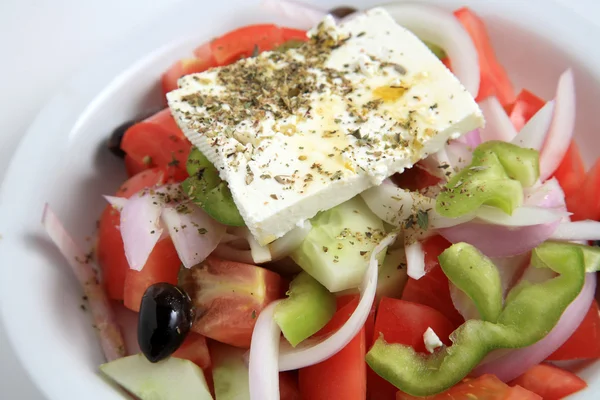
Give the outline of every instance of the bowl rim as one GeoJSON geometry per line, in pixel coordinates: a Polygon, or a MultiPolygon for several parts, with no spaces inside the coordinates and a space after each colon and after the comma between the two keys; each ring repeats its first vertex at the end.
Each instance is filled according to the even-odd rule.
{"type": "MultiPolygon", "coordinates": [[[[183,26],[175,30],[159,23],[165,16],[149,20],[116,46],[101,53],[93,61],[76,73],[45,103],[31,123],[12,156],[3,181],[0,187],[0,204],[9,204],[10,193],[19,186],[20,166],[31,157],[31,148],[42,147],[47,150],[61,149],[60,143],[53,143],[50,137],[43,138],[42,134],[46,129],[46,121],[57,119],[56,115],[65,120],[62,124],[72,127],[68,131],[74,130],[77,124],[110,87],[120,80],[127,79],[139,68],[170,49],[188,41],[191,30],[183,26]],[[77,106],[73,105],[73,90],[77,96],[76,100],[82,102],[77,106]],[[131,48],[129,42],[142,45],[131,48]]],[[[44,397],[54,399],[61,398],[56,391],[50,392],[35,362],[36,358],[27,353],[18,339],[19,334],[18,329],[11,324],[7,316],[8,303],[4,291],[0,290],[0,322],[5,328],[7,342],[13,350],[28,376],[44,397]]],[[[3,222],[12,220],[1,216],[8,216],[7,207],[1,207],[0,212],[0,232],[5,233],[12,226],[3,222]]],[[[5,234],[0,247],[5,257],[13,251],[8,247],[12,241],[10,235],[5,234]]],[[[589,27],[592,23],[571,11],[571,16],[589,27]]],[[[380,4],[390,2],[362,1],[352,1],[357,4],[380,4]]],[[[57,170],[58,160],[54,160],[52,164],[47,166],[49,170],[57,170]]],[[[168,15],[177,15],[177,10],[173,7],[164,12],[168,15]]],[[[553,1],[558,10],[566,10],[563,4],[553,1]]],[[[192,0],[185,0],[183,4],[193,4],[192,0]]],[[[235,0],[246,5],[251,2],[235,0]]],[[[0,276],[8,277],[1,269],[0,276]]],[[[593,27],[596,31],[600,32],[600,27],[593,27]]],[[[69,133],[64,133],[66,139],[69,133]]]]}

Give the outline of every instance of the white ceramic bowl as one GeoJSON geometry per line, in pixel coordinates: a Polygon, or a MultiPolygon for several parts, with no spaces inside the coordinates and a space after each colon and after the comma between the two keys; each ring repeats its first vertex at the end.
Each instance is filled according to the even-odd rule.
{"type": "MultiPolygon", "coordinates": [[[[103,360],[88,314],[80,309],[81,291],[65,262],[44,234],[40,222],[43,203],[49,201],[82,246],[88,245],[104,202],[100,194],[112,193],[125,177],[124,168],[103,146],[109,132],[117,125],[161,103],[158,79],[167,66],[175,60],[188,54],[196,45],[230,29],[247,23],[276,22],[293,26],[294,22],[267,15],[257,7],[258,1],[230,0],[210,3],[196,1],[178,2],[160,20],[139,29],[135,36],[123,38],[119,46],[78,75],[53,98],[34,120],[12,162],[1,192],[0,231],[3,236],[1,246],[0,291],[1,311],[9,338],[23,364],[42,393],[51,400],[85,399],[90,400],[108,400],[122,398],[118,391],[97,374],[97,367],[103,360]]],[[[588,162],[600,155],[600,149],[594,135],[600,128],[596,102],[600,97],[600,54],[596,48],[599,29],[553,1],[450,0],[435,2],[452,9],[468,4],[485,18],[497,53],[518,88],[526,87],[547,98],[552,96],[558,76],[566,67],[572,67],[575,73],[578,100],[577,137],[588,162]]],[[[580,374],[589,382],[589,388],[572,398],[581,399],[600,399],[600,362],[585,368],[580,374]]],[[[382,1],[348,1],[356,7],[369,7],[382,1]]],[[[335,5],[336,1],[312,1],[326,8],[335,5]]]]}

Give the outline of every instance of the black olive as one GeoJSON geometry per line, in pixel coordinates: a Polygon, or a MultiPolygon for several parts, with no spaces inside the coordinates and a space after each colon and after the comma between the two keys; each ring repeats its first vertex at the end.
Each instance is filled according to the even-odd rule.
{"type": "Polygon", "coordinates": [[[330,10],[329,13],[338,18],[343,18],[359,10],[355,9],[357,8],[346,6],[339,6],[341,7],[337,7],[330,10]]]}
{"type": "Polygon", "coordinates": [[[152,362],[157,362],[169,356],[179,348],[190,330],[193,320],[193,312],[190,298],[183,290],[169,283],[157,283],[147,289],[142,298],[138,320],[138,343],[141,350],[148,360],[152,362]]]}
{"type": "Polygon", "coordinates": [[[121,142],[126,131],[138,121],[132,120],[124,123],[117,127],[112,133],[108,141],[108,147],[111,152],[117,156],[121,158],[125,158],[125,152],[121,148],[121,142]]]}

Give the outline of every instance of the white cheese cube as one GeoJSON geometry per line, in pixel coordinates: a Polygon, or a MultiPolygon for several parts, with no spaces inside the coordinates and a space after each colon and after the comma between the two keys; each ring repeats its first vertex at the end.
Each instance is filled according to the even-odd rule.
{"type": "Polygon", "coordinates": [[[221,178],[228,182],[235,202],[246,224],[260,244],[269,243],[320,211],[334,207],[442,148],[446,141],[482,126],[483,116],[475,101],[454,76],[416,36],[400,26],[383,9],[375,8],[337,27],[330,16],[310,32],[313,40],[302,47],[282,53],[267,52],[253,58],[244,59],[232,65],[184,77],[179,82],[180,88],[168,94],[169,105],[179,125],[187,136],[219,170],[221,178]]]}
{"type": "Polygon", "coordinates": [[[427,350],[431,353],[432,353],[438,348],[443,346],[443,344],[437,335],[431,327],[428,327],[423,336],[425,346],[427,350]]]}

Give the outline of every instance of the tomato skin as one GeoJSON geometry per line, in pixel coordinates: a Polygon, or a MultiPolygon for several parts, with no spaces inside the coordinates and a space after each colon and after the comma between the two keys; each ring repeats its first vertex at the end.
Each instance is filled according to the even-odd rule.
{"type": "Polygon", "coordinates": [[[121,143],[122,150],[134,161],[139,164],[151,167],[158,167],[167,169],[177,182],[187,178],[186,164],[192,145],[184,136],[167,108],[147,119],[134,125],[127,130],[121,143]]]}
{"type": "Polygon", "coordinates": [[[178,88],[178,80],[182,77],[190,74],[203,72],[211,68],[217,66],[213,59],[197,58],[185,58],[177,61],[161,76],[161,84],[163,95],[164,95],[178,88]]]}
{"type": "Polygon", "coordinates": [[[196,310],[196,319],[192,326],[192,330],[214,340],[240,348],[249,348],[253,329],[258,315],[268,304],[277,299],[283,297],[285,291],[283,279],[277,274],[269,270],[253,265],[225,260],[213,256],[209,257],[199,265],[192,268],[183,270],[180,275],[179,284],[190,296],[196,310]]]}
{"type": "Polygon", "coordinates": [[[517,96],[515,102],[507,106],[506,105],[506,110],[516,131],[519,132],[528,121],[544,106],[546,102],[528,90],[524,89],[517,96]]]}
{"type": "Polygon", "coordinates": [[[186,338],[182,344],[172,355],[173,357],[185,359],[192,361],[202,369],[205,370],[209,370],[211,366],[211,360],[206,338],[203,336],[193,332],[189,332],[186,338]]]}
{"type": "MultiPolygon", "coordinates": [[[[384,297],[380,301],[375,322],[373,342],[381,336],[389,343],[395,343],[409,345],[419,352],[426,353],[423,336],[428,327],[432,328],[439,337],[446,345],[450,345],[449,335],[455,329],[454,324],[438,311],[425,305],[384,297]]],[[[369,368],[367,376],[368,399],[375,400],[393,400],[398,389],[369,368]]]]}
{"type": "Polygon", "coordinates": [[[577,203],[573,204],[574,197],[581,189],[586,177],[585,170],[585,166],[578,147],[573,139],[568,150],[553,176],[557,179],[565,194],[567,205],[577,209],[577,203]]]}
{"type": "Polygon", "coordinates": [[[457,327],[463,323],[464,319],[454,307],[450,295],[449,282],[439,265],[438,256],[452,244],[439,235],[427,239],[422,243],[425,254],[425,265],[426,275],[418,280],[408,278],[407,282],[402,295],[402,300],[426,305],[439,311],[449,319],[457,327]]]}
{"type": "Polygon", "coordinates": [[[279,372],[280,400],[303,400],[300,392],[298,380],[298,376],[297,372],[293,371],[288,371],[284,372],[279,372]]]}
{"type": "Polygon", "coordinates": [[[540,396],[545,400],[557,400],[579,391],[587,387],[586,382],[573,373],[548,364],[539,364],[530,369],[522,375],[511,382],[511,384],[520,386],[540,396]]]}
{"type": "MultiPolygon", "coordinates": [[[[366,372],[367,366],[365,361],[366,349],[366,327],[363,327],[359,333],[337,354],[322,362],[299,370],[299,385],[302,398],[313,400],[341,398],[351,400],[365,400],[367,387],[366,380],[366,372]]],[[[317,337],[329,335],[342,327],[354,312],[360,300],[358,295],[346,295],[337,298],[337,311],[329,322],[318,332],[313,336],[317,337]]]]}
{"type": "Polygon", "coordinates": [[[374,332],[374,341],[382,335],[385,340],[389,343],[397,343],[407,345],[412,347],[418,352],[423,353],[427,353],[423,339],[423,335],[429,326],[432,328],[444,344],[451,345],[449,337],[455,328],[452,322],[441,313],[433,308],[424,305],[401,300],[383,297],[380,302],[375,323],[374,332]]]}
{"type": "Polygon", "coordinates": [[[542,400],[541,397],[523,388],[510,387],[501,381],[494,375],[487,374],[477,378],[465,380],[446,391],[433,396],[421,397],[415,397],[399,391],[396,396],[396,400],[416,400],[420,399],[433,400],[518,400],[542,400]]]}
{"type": "MultiPolygon", "coordinates": [[[[120,213],[111,206],[107,204],[100,218],[98,232],[98,239],[96,249],[97,260],[103,274],[103,281],[108,295],[111,299],[118,300],[123,300],[124,287],[126,274],[129,269],[129,265],[125,256],[124,247],[119,227],[120,225],[120,213]]],[[[139,173],[128,180],[117,190],[116,196],[129,198],[134,194],[147,187],[152,187],[163,184],[165,181],[166,171],[156,168],[139,173]]]]}
{"type": "Polygon", "coordinates": [[[442,180],[428,173],[417,165],[412,168],[404,170],[402,173],[392,175],[391,179],[398,187],[411,191],[418,191],[437,184],[442,180]]]}
{"type": "Polygon", "coordinates": [[[597,301],[593,301],[587,314],[582,322],[573,334],[562,346],[549,356],[547,360],[555,361],[562,360],[589,359],[600,358],[600,310],[597,301]]]}
{"type": "Polygon", "coordinates": [[[476,100],[480,101],[490,96],[495,95],[503,106],[510,104],[515,100],[515,95],[514,90],[507,73],[497,59],[495,54],[486,28],[482,19],[469,8],[464,7],[454,12],[455,16],[466,30],[473,41],[479,57],[480,75],[480,87],[476,100]]]}
{"type": "Polygon", "coordinates": [[[305,30],[290,28],[284,27],[280,27],[282,34],[282,38],[284,43],[291,40],[306,41],[308,40],[307,33],[305,30]]]}
{"type": "Polygon", "coordinates": [[[151,168],[150,166],[140,163],[134,160],[131,156],[127,155],[125,155],[125,160],[124,158],[125,166],[128,177],[132,177],[146,170],[151,168]]]}
{"type": "Polygon", "coordinates": [[[181,264],[177,252],[171,239],[167,238],[158,242],[150,254],[142,270],[138,271],[131,269],[126,270],[124,286],[124,306],[134,311],[139,312],[142,297],[148,287],[156,283],[165,282],[176,285],[179,271],[181,264]]]}
{"type": "Polygon", "coordinates": [[[222,36],[212,41],[210,45],[214,59],[218,65],[228,65],[242,58],[249,57],[255,53],[256,49],[260,52],[272,50],[283,43],[288,40],[308,40],[304,31],[288,28],[284,28],[271,24],[259,24],[246,26],[229,32],[222,36]]]}
{"type": "Polygon", "coordinates": [[[567,199],[567,209],[573,213],[571,220],[576,221],[589,219],[594,220],[600,220],[600,160],[597,161],[586,175],[578,190],[571,194],[567,199]]]}

